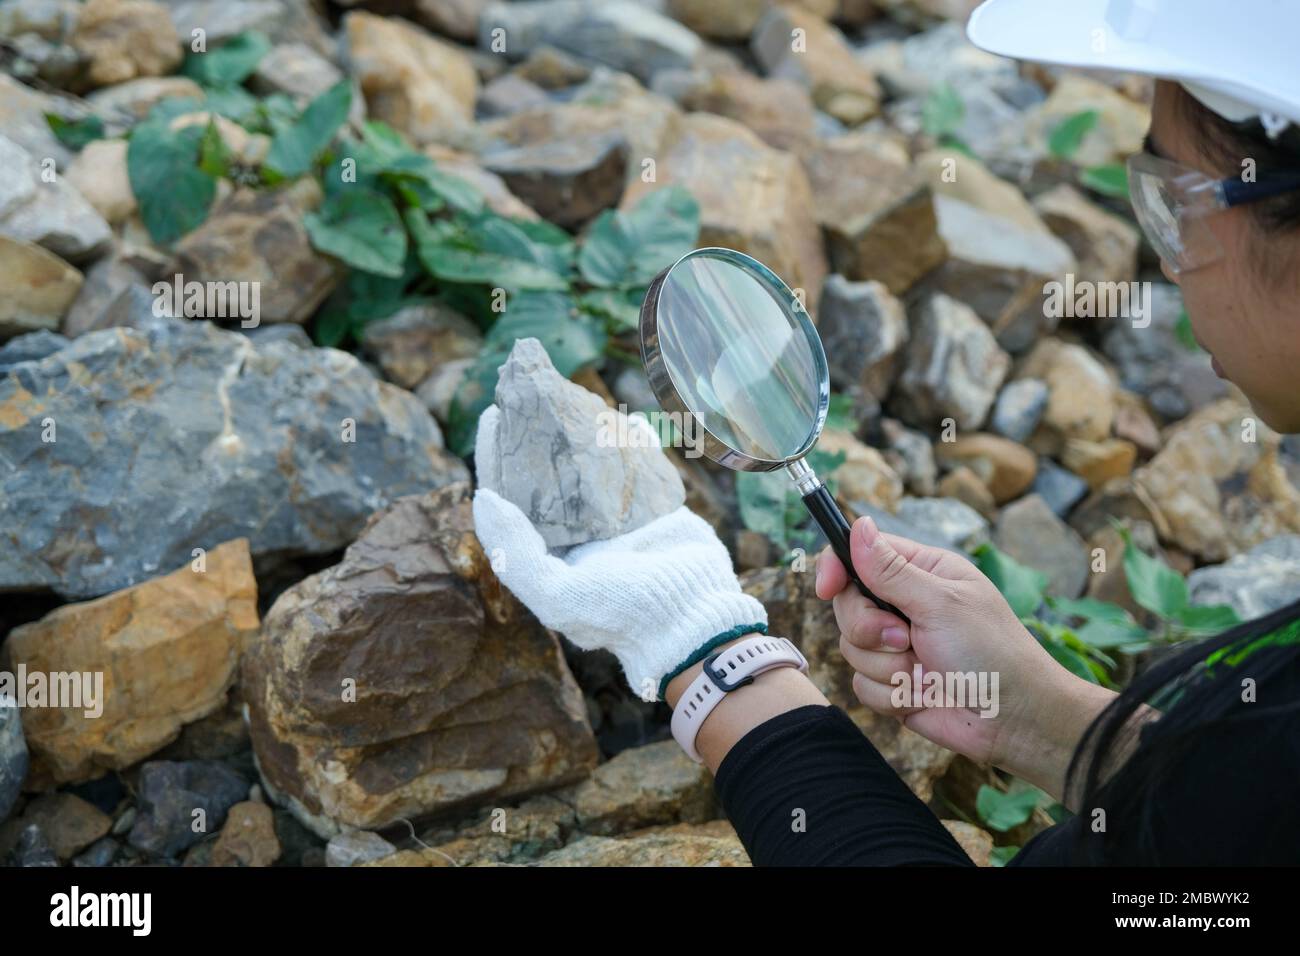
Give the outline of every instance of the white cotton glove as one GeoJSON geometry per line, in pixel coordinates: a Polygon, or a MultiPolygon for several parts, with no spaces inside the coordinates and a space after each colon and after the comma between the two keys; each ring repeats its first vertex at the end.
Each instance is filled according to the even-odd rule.
{"type": "MultiPolygon", "coordinates": [[[[767,615],[761,603],[741,590],[728,553],[710,526],[685,506],[624,535],[571,547],[562,553],[550,554],[541,536],[521,509],[485,487],[475,492],[473,507],[477,535],[499,579],[548,627],[558,631],[582,649],[607,648],[618,658],[631,689],[645,700],[662,699],[666,679],[705,656],[714,647],[747,633],[766,631],[767,615]]],[[[480,425],[479,446],[484,447],[484,432],[495,423],[495,414],[485,413],[480,425]]]]}

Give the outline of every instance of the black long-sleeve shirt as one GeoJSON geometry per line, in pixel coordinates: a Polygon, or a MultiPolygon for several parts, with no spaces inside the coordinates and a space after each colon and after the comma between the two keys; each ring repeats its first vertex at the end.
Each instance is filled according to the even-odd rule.
{"type": "MultiPolygon", "coordinates": [[[[725,757],[714,780],[720,801],[755,865],[973,865],[971,860],[930,810],[912,792],[844,712],[836,706],[806,705],[773,718],[747,733],[725,757]]],[[[1011,865],[1294,865],[1300,862],[1300,710],[1285,718],[1253,722],[1249,738],[1231,726],[1208,731],[1175,773],[1157,788],[1158,812],[1152,815],[1151,834],[1154,853],[1120,841],[1093,839],[1087,815],[1076,816],[1037,835],[1014,858],[1011,865]]],[[[1285,681],[1290,700],[1300,700],[1300,667],[1291,667],[1285,681]]]]}

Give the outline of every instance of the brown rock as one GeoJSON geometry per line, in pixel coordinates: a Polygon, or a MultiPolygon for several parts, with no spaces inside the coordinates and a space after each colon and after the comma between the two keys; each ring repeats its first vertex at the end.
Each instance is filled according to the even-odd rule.
{"type": "Polygon", "coordinates": [[[489,209],[501,216],[536,221],[540,216],[512,192],[501,177],[484,169],[470,156],[437,144],[430,144],[424,148],[424,153],[434,159],[442,170],[464,180],[479,191],[489,209]]]}
{"type": "Polygon", "coordinates": [[[414,14],[420,22],[434,31],[461,41],[472,43],[477,40],[479,17],[489,0],[416,0],[414,14]]]}
{"type": "Polygon", "coordinates": [[[85,146],[77,155],[65,173],[67,179],[111,225],[116,225],[129,217],[136,211],[136,200],[127,175],[126,156],[128,145],[127,140],[95,140],[85,146]]]}
{"type": "Polygon", "coordinates": [[[767,75],[793,79],[806,87],[819,108],[847,125],[856,126],[878,114],[882,95],[879,84],[871,70],[857,58],[839,30],[816,15],[800,8],[774,7],[757,25],[751,39],[751,49],[767,75]]]}
{"type": "Polygon", "coordinates": [[[259,282],[261,323],[292,322],[302,325],[335,287],[341,274],[334,261],[313,249],[302,220],[304,210],[313,208],[319,200],[319,187],[307,180],[285,190],[256,191],[241,188],[213,210],[207,221],[178,241],[167,275],[179,272],[186,282],[259,282]]]}
{"type": "Polygon", "coordinates": [[[342,827],[376,829],[403,819],[559,786],[586,775],[597,759],[583,698],[565,664],[558,643],[498,582],[474,535],[469,486],[458,483],[426,495],[403,498],[374,516],[340,563],[282,593],[267,617],[263,636],[244,657],[243,674],[253,742],[265,783],[315,832],[327,836],[342,827]]]}
{"type": "Polygon", "coordinates": [[[772,547],[768,538],[760,532],[742,528],[736,535],[735,553],[737,569],[742,571],[763,568],[772,563],[772,547]]]}
{"type": "Polygon", "coordinates": [[[564,800],[552,795],[541,795],[527,800],[516,807],[485,807],[468,823],[437,827],[421,835],[421,840],[431,848],[400,860],[381,860],[369,865],[463,866],[487,863],[524,862],[561,847],[576,830],[577,822],[573,807],[564,800]]]}
{"type": "Polygon", "coordinates": [[[973,508],[991,522],[996,515],[997,504],[987,485],[972,469],[960,464],[938,481],[935,491],[938,496],[955,498],[973,508]]]}
{"type": "Polygon", "coordinates": [[[88,0],[80,11],[70,43],[87,60],[86,79],[89,85],[96,87],[113,85],[139,77],[158,76],[170,73],[179,65],[182,58],[181,44],[166,7],[147,0],[88,0]]]}
{"type": "Polygon", "coordinates": [[[264,802],[246,801],[234,805],[228,812],[225,823],[212,849],[211,864],[217,866],[264,867],[273,865],[280,856],[281,846],[275,831],[273,812],[264,802]]]}
{"type": "MultiPolygon", "coordinates": [[[[1113,524],[1105,524],[1089,536],[1086,543],[1090,570],[1086,591],[1088,597],[1115,603],[1126,609],[1141,621],[1148,614],[1133,599],[1123,566],[1125,542],[1113,524]]],[[[1148,554],[1160,552],[1154,528],[1149,522],[1126,519],[1120,523],[1129,530],[1135,544],[1148,554]]]]}
{"type": "Polygon", "coordinates": [[[816,139],[812,102],[806,90],[795,82],[783,79],[762,79],[742,70],[728,69],[703,76],[699,81],[689,85],[677,99],[685,110],[713,113],[737,120],[753,131],[765,142],[774,148],[798,152],[809,147],[816,139]]]}
{"type": "Polygon", "coordinates": [[[407,389],[413,389],[436,369],[451,361],[476,357],[482,343],[482,336],[473,322],[446,306],[432,302],[407,305],[389,317],[367,324],[362,335],[362,346],[373,356],[388,379],[407,389]]]}
{"type": "Polygon", "coordinates": [[[122,113],[137,121],[145,119],[155,105],[165,99],[193,99],[200,102],[205,94],[197,82],[185,76],[151,76],[132,80],[94,91],[86,98],[98,114],[106,116],[122,113]]]}
{"type": "Polygon", "coordinates": [[[668,14],[699,34],[718,40],[740,41],[747,40],[762,17],[772,5],[772,0],[668,0],[668,14]]]}
{"type": "Polygon", "coordinates": [[[112,819],[93,805],[71,793],[47,793],[34,798],[25,808],[20,821],[22,826],[37,824],[59,858],[65,861],[108,833],[112,825],[112,819]]]}
{"type": "Polygon", "coordinates": [[[1136,485],[1132,477],[1112,479],[1091,494],[1070,512],[1068,523],[1086,538],[1092,535],[1101,528],[1109,526],[1113,520],[1153,521],[1152,505],[1145,491],[1136,485]]]}
{"type": "Polygon", "coordinates": [[[493,152],[483,156],[484,167],[504,181],[508,188],[544,218],[567,228],[579,227],[601,211],[616,205],[623,194],[628,158],[627,144],[619,133],[599,133],[587,137],[560,139],[493,152]]]}
{"type": "Polygon", "coordinates": [[[683,828],[667,828],[647,831],[639,835],[618,839],[599,836],[585,836],[538,860],[536,865],[546,867],[581,867],[650,866],[655,867],[750,866],[749,858],[734,831],[730,836],[718,836],[716,826],[699,831],[683,828]]]}
{"type": "Polygon", "coordinates": [[[835,482],[837,495],[843,502],[863,503],[892,512],[896,510],[903,493],[903,483],[880,452],[855,438],[851,433],[837,429],[826,429],[818,442],[818,450],[828,454],[844,453],[845,460],[829,475],[835,482]]]}
{"type": "Polygon", "coordinates": [[[1017,378],[1036,378],[1045,382],[1049,389],[1048,400],[1039,427],[1051,448],[1043,447],[1042,451],[1050,453],[1071,437],[1100,443],[1110,435],[1116,407],[1116,385],[1106,367],[1083,346],[1051,338],[1039,342],[1025,359],[1017,374],[1017,378]]]}
{"type": "Polygon", "coordinates": [[[57,330],[61,320],[76,298],[83,282],[82,273],[52,253],[32,243],[0,236],[0,340],[19,334],[42,329],[57,330]]]}
{"type": "Polygon", "coordinates": [[[961,435],[951,442],[940,442],[935,445],[935,457],[940,463],[965,464],[986,484],[996,503],[1001,504],[1011,500],[1024,493],[1032,483],[1037,473],[1037,460],[1033,453],[1023,446],[1003,437],[987,433],[961,435]]]}
{"type": "Polygon", "coordinates": [[[343,25],[352,75],[359,80],[369,115],[399,129],[421,144],[440,140],[472,122],[474,105],[478,92],[478,78],[471,59],[459,49],[400,19],[376,16],[361,10],[346,14],[343,25]]]}
{"type": "Polygon", "coordinates": [[[1129,221],[1109,212],[1088,200],[1080,191],[1068,184],[1062,184],[1034,198],[1034,206],[1049,229],[1069,246],[1078,260],[1080,280],[1096,282],[1129,282],[1136,276],[1139,232],[1129,221]]]}
{"type": "Polygon", "coordinates": [[[705,767],[689,758],[674,739],[623,751],[597,768],[588,780],[566,790],[555,792],[556,797],[572,806],[578,828],[587,834],[610,835],[644,827],[675,822],[700,823],[718,816],[711,775],[705,767]]]}
{"type": "Polygon", "coordinates": [[[942,823],[977,866],[986,867],[991,866],[990,857],[994,844],[993,836],[985,830],[972,824],[957,820],[945,819],[942,823]]]}
{"type": "Polygon", "coordinates": [[[1116,390],[1116,411],[1112,426],[1113,436],[1132,442],[1141,454],[1149,457],[1159,451],[1162,442],[1158,426],[1143,400],[1133,393],[1122,390],[1116,390]]]}
{"type": "Polygon", "coordinates": [[[810,213],[812,198],[807,177],[797,158],[769,147],[738,122],[699,112],[682,118],[678,135],[658,158],[656,183],[634,180],[626,191],[621,206],[629,210],[648,192],[676,182],[689,190],[701,206],[700,246],[724,246],[752,255],[770,267],[793,288],[804,290],[809,312],[814,314],[827,269],[819,228],[810,213]]]}
{"type": "Polygon", "coordinates": [[[1137,449],[1133,443],[1119,438],[1110,438],[1099,441],[1071,438],[1066,441],[1061,460],[1063,465],[1085,479],[1092,490],[1098,489],[1111,480],[1130,474],[1136,461],[1137,449]]]}
{"type": "Polygon", "coordinates": [[[1207,406],[1166,431],[1164,449],[1133,475],[1134,484],[1152,505],[1152,519],[1160,538],[1208,562],[1220,562],[1276,535],[1300,530],[1300,489],[1291,483],[1278,457],[1279,436],[1256,418],[1249,408],[1234,399],[1225,399],[1207,406]]]}
{"type": "Polygon", "coordinates": [[[37,787],[88,780],[138,762],[176,738],[182,726],[223,707],[242,646],[257,631],[256,588],[247,539],[237,539],[207,551],[202,572],[192,564],[172,573],[88,602],[63,605],[39,621],[14,629],[3,649],[9,671],[22,664],[29,673],[103,673],[102,714],[88,717],[85,708],[26,707],[22,711],[24,730],[33,761],[30,782],[37,787]]]}

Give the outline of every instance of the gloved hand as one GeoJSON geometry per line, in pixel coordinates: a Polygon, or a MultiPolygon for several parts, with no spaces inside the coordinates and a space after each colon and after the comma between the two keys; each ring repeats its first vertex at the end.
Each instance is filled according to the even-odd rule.
{"type": "MultiPolygon", "coordinates": [[[[476,533],[500,580],[548,627],[558,631],[582,649],[606,648],[618,658],[632,691],[646,700],[662,699],[668,680],[721,644],[747,633],[766,632],[767,614],[761,603],[741,590],[727,551],[708,524],[684,506],[633,531],[614,538],[582,544],[552,555],[525,513],[488,488],[477,489],[473,504],[476,533]]],[[[493,405],[480,418],[477,454],[489,454],[498,412],[493,405]]],[[[478,458],[480,474],[487,474],[483,457],[478,458]]]]}

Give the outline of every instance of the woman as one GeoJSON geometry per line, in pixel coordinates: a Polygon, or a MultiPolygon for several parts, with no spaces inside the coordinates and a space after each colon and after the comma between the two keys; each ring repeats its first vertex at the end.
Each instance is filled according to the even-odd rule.
{"type": "MultiPolygon", "coordinates": [[[[864,517],[851,530],[852,563],[864,584],[910,616],[910,624],[863,599],[830,552],[818,559],[816,594],[832,601],[858,699],[936,743],[1025,778],[1064,803],[1077,815],[1032,839],[1015,864],[1295,864],[1300,855],[1300,602],[1169,655],[1117,695],[1065,672],[1024,628],[992,583],[954,554],[881,533],[864,517]],[[952,705],[895,707],[893,676],[921,672],[996,672],[1001,696],[995,717],[952,705]]],[[[756,864],[971,864],[968,857],[849,720],[796,667],[772,667],[733,688],[715,654],[742,645],[768,654],[779,642],[753,643],[767,621],[761,605],[740,592],[725,550],[705,523],[684,509],[630,534],[552,557],[520,511],[483,488],[474,500],[478,533],[489,553],[501,554],[500,577],[542,620],[583,646],[612,649],[635,690],[658,690],[678,715],[704,714],[680,740],[712,769],[723,806],[756,864]]],[[[1170,280],[1180,286],[1197,341],[1214,357],[1215,370],[1243,390],[1261,419],[1279,431],[1300,432],[1300,153],[1300,72],[1291,68],[1289,45],[1300,32],[1300,14],[1264,0],[1237,0],[1228,14],[1208,0],[1109,2],[1105,0],[988,0],[967,27],[974,43],[1004,56],[1161,75],[1156,87],[1147,150],[1129,164],[1135,211],[1170,280]]],[[[480,448],[488,454],[494,409],[481,424],[480,448]]]]}

